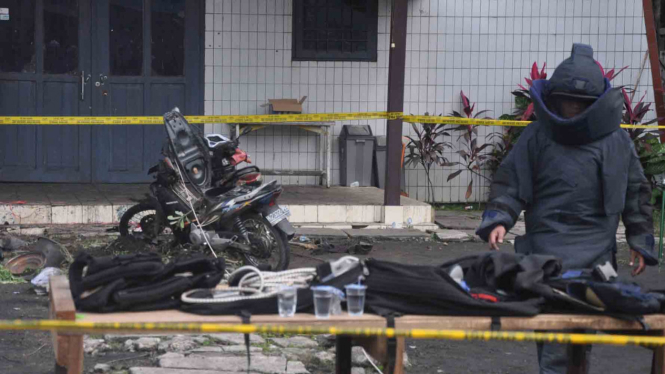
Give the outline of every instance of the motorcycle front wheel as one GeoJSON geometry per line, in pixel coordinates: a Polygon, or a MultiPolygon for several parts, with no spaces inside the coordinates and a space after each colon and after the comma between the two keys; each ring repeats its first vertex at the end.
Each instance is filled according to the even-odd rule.
{"type": "Polygon", "coordinates": [[[254,213],[242,215],[241,220],[244,227],[247,231],[251,247],[251,254],[247,254],[243,253],[244,262],[248,265],[256,266],[265,265],[269,265],[272,271],[279,271],[287,269],[290,261],[290,250],[286,236],[270,224],[265,218],[258,214],[254,213]]]}
{"type": "Polygon", "coordinates": [[[129,208],[122,216],[119,225],[119,231],[121,236],[133,236],[142,239],[154,239],[165,230],[165,226],[162,222],[156,209],[152,204],[146,203],[140,203],[129,208]]]}

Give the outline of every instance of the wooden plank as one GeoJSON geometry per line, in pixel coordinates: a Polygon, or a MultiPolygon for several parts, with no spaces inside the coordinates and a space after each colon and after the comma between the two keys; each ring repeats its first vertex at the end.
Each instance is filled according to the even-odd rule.
{"type": "MultiPolygon", "coordinates": [[[[126,322],[139,323],[143,322],[164,323],[168,322],[179,323],[199,322],[212,323],[237,324],[241,323],[241,319],[237,316],[211,315],[199,315],[187,313],[176,310],[167,310],[163,311],[113,313],[109,314],[79,313],[78,321],[93,322],[115,322],[122,323],[126,322]]],[[[289,318],[283,318],[276,315],[253,315],[251,319],[252,323],[259,324],[290,325],[300,325],[305,324],[309,326],[333,326],[350,328],[363,327],[382,328],[386,326],[385,318],[374,315],[366,314],[359,317],[352,317],[346,314],[335,316],[331,316],[326,320],[317,319],[313,314],[297,314],[293,317],[289,318]]]]}
{"type": "MultiPolygon", "coordinates": [[[[577,315],[544,314],[533,317],[501,317],[501,329],[505,331],[524,330],[554,330],[577,329],[610,330],[643,330],[642,326],[637,322],[619,320],[611,317],[592,315],[577,315]]],[[[396,319],[396,328],[401,329],[437,329],[444,330],[448,329],[457,330],[490,330],[491,318],[487,317],[463,317],[441,316],[406,316],[396,319]]],[[[665,315],[645,315],[645,322],[653,329],[665,329],[665,315]]]]}
{"type": "MultiPolygon", "coordinates": [[[[56,371],[66,367],[67,374],[78,374],[82,372],[83,368],[83,336],[52,333],[56,363],[56,371]]],[[[49,306],[49,317],[53,319],[64,320],[75,320],[76,316],[76,310],[69,286],[69,280],[64,276],[55,276],[50,278],[49,306]]]]}
{"type": "Polygon", "coordinates": [[[54,276],[50,278],[50,292],[49,296],[50,300],[50,307],[54,313],[52,317],[63,320],[75,320],[76,310],[69,286],[69,280],[64,276],[54,276]]]}

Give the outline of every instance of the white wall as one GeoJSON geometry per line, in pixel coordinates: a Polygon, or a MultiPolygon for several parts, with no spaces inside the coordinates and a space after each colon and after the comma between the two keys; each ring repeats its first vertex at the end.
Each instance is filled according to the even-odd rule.
{"type": "MultiPolygon", "coordinates": [[[[489,109],[493,118],[512,111],[513,99],[510,93],[527,75],[531,64],[547,62],[548,75],[570,52],[573,42],[589,43],[594,47],[596,59],[607,68],[630,66],[613,83],[617,85],[634,85],[647,47],[640,0],[410,0],[409,4],[405,98],[405,112],[413,114],[446,114],[461,109],[459,94],[462,89],[476,104],[476,109],[489,109]]],[[[386,109],[390,7],[388,0],[379,0],[378,62],[305,62],[291,61],[292,0],[206,0],[205,114],[263,114],[266,109],[258,107],[269,98],[294,98],[308,95],[304,110],[308,113],[362,111],[381,111],[386,109]]],[[[298,130],[267,129],[259,131],[243,143],[259,167],[309,169],[318,165],[317,138],[298,130]]],[[[454,170],[439,168],[434,173],[436,202],[463,202],[468,179],[465,173],[450,182],[445,179],[454,170]]],[[[426,195],[424,171],[409,167],[406,175],[409,194],[423,201],[426,195]]],[[[385,135],[385,120],[339,122],[335,129],[336,136],[345,123],[369,123],[376,135],[385,135]]],[[[650,86],[651,78],[648,60],[639,85],[639,97],[648,89],[647,101],[654,101],[650,86]]],[[[315,177],[280,177],[283,184],[317,184],[315,177]]],[[[487,184],[474,178],[474,194],[471,200],[484,200],[487,184]]],[[[338,146],[335,141],[333,159],[333,183],[339,181],[338,146]]],[[[228,132],[226,124],[207,125],[206,131],[228,132]]],[[[482,137],[499,128],[479,128],[482,137]]],[[[457,160],[452,150],[446,153],[449,159],[457,160]]],[[[405,135],[411,132],[410,125],[404,124],[405,135]]]]}

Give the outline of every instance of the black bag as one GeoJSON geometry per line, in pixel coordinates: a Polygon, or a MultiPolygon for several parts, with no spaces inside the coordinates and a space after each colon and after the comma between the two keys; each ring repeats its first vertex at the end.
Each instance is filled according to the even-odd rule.
{"type": "Polygon", "coordinates": [[[104,313],[122,311],[146,311],[178,308],[180,304],[180,295],[187,290],[198,287],[215,287],[223,278],[225,266],[223,258],[213,259],[201,254],[182,256],[164,265],[160,255],[153,253],[101,257],[95,258],[81,251],[76,257],[69,271],[70,285],[75,304],[78,310],[104,313]]]}
{"type": "MultiPolygon", "coordinates": [[[[459,262],[451,262],[441,266],[429,266],[407,265],[372,259],[368,259],[364,262],[369,274],[366,278],[366,310],[382,315],[387,315],[396,313],[405,314],[428,315],[500,316],[532,316],[539,313],[545,301],[544,297],[532,295],[524,300],[513,297],[511,301],[501,301],[500,293],[487,289],[485,293],[467,291],[448,275],[448,268],[459,262]]],[[[480,255],[460,260],[468,272],[469,265],[478,260],[480,255]]]]}

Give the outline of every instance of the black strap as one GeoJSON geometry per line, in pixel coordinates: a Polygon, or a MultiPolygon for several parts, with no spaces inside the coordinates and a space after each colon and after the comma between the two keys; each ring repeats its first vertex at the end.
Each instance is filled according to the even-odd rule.
{"type": "MultiPolygon", "coordinates": [[[[250,372],[251,363],[250,342],[250,335],[246,333],[244,335],[244,339],[247,352],[247,373],[249,374],[250,372]]],[[[244,310],[239,313],[239,315],[242,321],[242,324],[250,324],[251,315],[248,311],[244,310]]]]}
{"type": "Polygon", "coordinates": [[[491,319],[491,323],[490,330],[493,331],[500,331],[501,329],[501,322],[500,317],[496,316],[492,316],[491,319]]]}
{"type": "MultiPolygon", "coordinates": [[[[387,343],[387,367],[385,372],[383,373],[390,374],[394,373],[395,369],[397,350],[397,339],[394,337],[388,338],[387,343]]],[[[387,323],[387,327],[394,329],[395,327],[395,314],[389,314],[385,316],[387,323]]]]}

